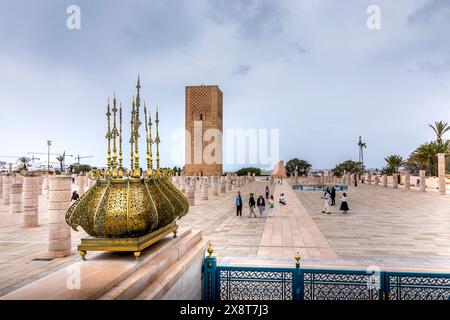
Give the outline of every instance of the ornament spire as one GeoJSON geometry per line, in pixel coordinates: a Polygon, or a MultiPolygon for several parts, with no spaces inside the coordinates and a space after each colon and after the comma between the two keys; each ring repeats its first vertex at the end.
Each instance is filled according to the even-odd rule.
{"type": "Polygon", "coordinates": [[[117,154],[116,137],[118,136],[118,132],[116,122],[116,115],[118,110],[116,106],[116,98],[115,93],[114,91],[113,102],[113,106],[112,110],[113,114],[113,128],[112,132],[113,146],[113,153],[112,160],[113,158],[112,165],[112,174],[113,178],[117,178],[118,174],[117,169],[117,154]]]}
{"type": "Polygon", "coordinates": [[[119,173],[118,171],[119,178],[122,178],[123,174],[123,163],[122,144],[122,104],[120,101],[119,114],[119,169],[118,167],[119,173]]]}
{"type": "Polygon", "coordinates": [[[155,121],[156,127],[156,135],[155,139],[156,149],[156,166],[157,174],[159,177],[160,173],[160,165],[159,146],[160,141],[159,134],[159,123],[158,112],[158,108],[157,106],[156,113],[156,117],[155,121]]]}
{"type": "Polygon", "coordinates": [[[111,165],[111,150],[110,146],[111,140],[110,118],[111,114],[110,109],[110,100],[108,97],[107,110],[107,114],[106,112],[107,120],[107,132],[105,137],[107,140],[107,164],[106,175],[109,176],[111,172],[110,173],[111,165]]]}

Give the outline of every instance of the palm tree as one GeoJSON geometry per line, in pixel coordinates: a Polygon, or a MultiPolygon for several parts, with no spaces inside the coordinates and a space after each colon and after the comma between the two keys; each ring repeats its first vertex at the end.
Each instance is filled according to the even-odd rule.
{"type": "Polygon", "coordinates": [[[436,142],[438,143],[442,143],[442,139],[444,134],[448,131],[450,130],[450,127],[447,122],[441,121],[435,121],[434,125],[430,124],[428,125],[432,128],[436,135],[436,142]]]}
{"type": "Polygon", "coordinates": [[[32,160],[29,158],[25,157],[21,157],[16,161],[19,162],[21,165],[21,170],[25,170],[25,172],[28,168],[29,162],[32,160]]]}
{"type": "Polygon", "coordinates": [[[412,155],[412,159],[418,163],[422,169],[428,169],[429,174],[432,176],[437,176],[437,159],[438,153],[444,153],[448,154],[450,151],[450,140],[446,140],[446,141],[438,143],[439,142],[431,142],[425,143],[421,145],[414,151],[412,155]]]}
{"type": "Polygon", "coordinates": [[[391,155],[387,157],[386,156],[385,160],[387,163],[387,167],[385,168],[385,172],[388,173],[396,173],[398,172],[400,167],[402,167],[405,163],[405,162],[401,156],[397,155],[391,155]]]}
{"type": "Polygon", "coordinates": [[[63,171],[63,164],[65,160],[65,152],[63,152],[63,154],[57,157],[56,160],[60,162],[60,170],[62,174],[63,171]]]}
{"type": "Polygon", "coordinates": [[[362,142],[362,138],[363,137],[359,136],[358,147],[359,145],[359,162],[361,162],[363,168],[364,168],[363,151],[363,149],[367,147],[366,144],[367,143],[362,142]]]}

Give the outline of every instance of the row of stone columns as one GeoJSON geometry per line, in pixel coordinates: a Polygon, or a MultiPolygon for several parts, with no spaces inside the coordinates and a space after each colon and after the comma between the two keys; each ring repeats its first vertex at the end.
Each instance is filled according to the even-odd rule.
{"type": "Polygon", "coordinates": [[[201,200],[209,200],[209,189],[211,188],[213,197],[218,197],[219,194],[229,192],[235,188],[238,188],[255,180],[255,175],[248,174],[247,176],[239,176],[230,173],[225,176],[216,176],[208,177],[204,176],[198,177],[186,177],[177,175],[172,178],[172,182],[178,187],[181,192],[185,193],[190,206],[195,206],[195,193],[197,190],[197,185],[200,185],[200,192],[201,200]]]}

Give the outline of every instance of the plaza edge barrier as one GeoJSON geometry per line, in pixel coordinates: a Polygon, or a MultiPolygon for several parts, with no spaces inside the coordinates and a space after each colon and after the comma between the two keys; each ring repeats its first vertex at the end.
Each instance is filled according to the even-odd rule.
{"type": "Polygon", "coordinates": [[[308,269],[302,268],[298,265],[292,268],[218,266],[215,257],[206,257],[203,266],[203,300],[450,300],[450,274],[405,272],[396,272],[376,270],[347,270],[325,269],[308,269]]]}

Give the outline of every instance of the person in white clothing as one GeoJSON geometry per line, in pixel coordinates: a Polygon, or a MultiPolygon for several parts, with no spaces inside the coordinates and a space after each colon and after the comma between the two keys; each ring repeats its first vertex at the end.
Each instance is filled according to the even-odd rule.
{"type": "Polygon", "coordinates": [[[322,211],[322,213],[331,214],[330,206],[331,200],[331,196],[329,192],[325,192],[324,199],[324,207],[322,211]]]}

